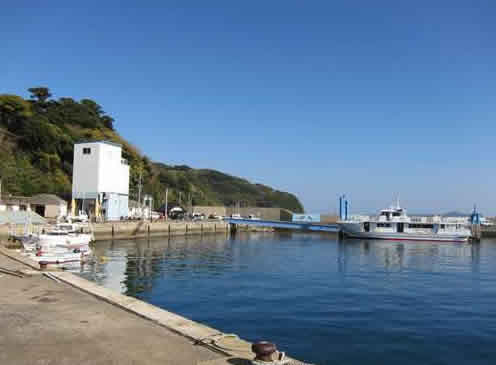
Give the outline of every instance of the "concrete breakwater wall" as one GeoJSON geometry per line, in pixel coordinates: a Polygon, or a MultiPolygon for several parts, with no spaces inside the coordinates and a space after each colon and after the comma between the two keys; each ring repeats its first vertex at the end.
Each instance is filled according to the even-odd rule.
{"type": "Polygon", "coordinates": [[[93,229],[95,240],[100,240],[126,238],[150,237],[157,236],[173,236],[228,232],[230,226],[224,222],[185,222],[163,221],[154,222],[142,221],[136,222],[110,222],[98,224],[93,224],[93,229]]]}
{"type": "MultiPolygon", "coordinates": [[[[227,223],[220,221],[190,222],[178,221],[158,221],[154,222],[144,221],[124,221],[120,222],[111,222],[92,224],[92,229],[96,240],[138,238],[157,236],[172,236],[189,235],[228,232],[230,227],[227,223]]],[[[15,226],[15,230],[7,225],[0,225],[0,239],[7,239],[11,233],[22,235],[25,229],[24,225],[15,226]]],[[[33,226],[33,232],[38,232],[42,230],[44,226],[33,226]]]]}
{"type": "Polygon", "coordinates": [[[491,237],[492,238],[496,237],[496,226],[484,226],[482,227],[481,228],[481,237],[483,238],[487,238],[491,237]]]}

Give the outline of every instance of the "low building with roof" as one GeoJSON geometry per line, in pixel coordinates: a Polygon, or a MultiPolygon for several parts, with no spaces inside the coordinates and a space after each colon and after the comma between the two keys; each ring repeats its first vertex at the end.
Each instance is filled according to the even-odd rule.
{"type": "Polygon", "coordinates": [[[42,217],[49,218],[54,218],[67,215],[67,209],[68,205],[66,201],[56,195],[52,194],[39,194],[34,196],[29,199],[31,207],[31,210],[35,212],[42,217]]]}

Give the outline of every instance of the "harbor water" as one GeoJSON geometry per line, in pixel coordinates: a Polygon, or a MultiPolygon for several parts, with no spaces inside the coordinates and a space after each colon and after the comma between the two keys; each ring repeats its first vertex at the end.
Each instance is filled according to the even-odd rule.
{"type": "Polygon", "coordinates": [[[495,364],[496,357],[496,240],[484,240],[479,244],[380,241],[368,240],[339,240],[333,235],[290,233],[239,233],[234,238],[224,235],[211,235],[142,240],[103,241],[96,244],[97,263],[81,267],[81,275],[100,284],[218,329],[227,333],[235,333],[248,341],[269,340],[295,358],[318,364],[495,364]]]}

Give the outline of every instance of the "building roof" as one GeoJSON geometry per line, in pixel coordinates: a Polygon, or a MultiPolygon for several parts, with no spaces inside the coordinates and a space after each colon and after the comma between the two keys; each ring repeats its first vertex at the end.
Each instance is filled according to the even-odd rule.
{"type": "Polygon", "coordinates": [[[57,196],[53,194],[39,194],[30,198],[29,201],[31,204],[38,205],[58,205],[66,203],[66,201],[57,196]]]}
{"type": "Polygon", "coordinates": [[[118,143],[113,142],[104,140],[97,141],[93,140],[85,140],[87,141],[82,141],[74,143],[75,145],[82,144],[88,144],[101,143],[110,145],[120,147],[122,147],[122,145],[118,143]]]}

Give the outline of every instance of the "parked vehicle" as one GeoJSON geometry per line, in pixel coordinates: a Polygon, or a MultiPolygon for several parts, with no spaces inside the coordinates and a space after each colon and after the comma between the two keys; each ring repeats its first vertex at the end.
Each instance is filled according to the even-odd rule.
{"type": "Polygon", "coordinates": [[[184,219],[185,213],[183,209],[181,207],[177,206],[170,209],[169,214],[170,219],[175,220],[180,220],[184,219]]]}
{"type": "Polygon", "coordinates": [[[152,211],[150,215],[150,218],[154,220],[160,219],[162,216],[159,212],[153,211],[152,211]]]}
{"type": "Polygon", "coordinates": [[[208,218],[210,220],[222,220],[225,218],[223,217],[218,215],[212,214],[210,214],[208,218]]]}
{"type": "Polygon", "coordinates": [[[203,220],[205,219],[205,215],[202,213],[193,213],[191,217],[193,221],[198,220],[203,220]]]}

